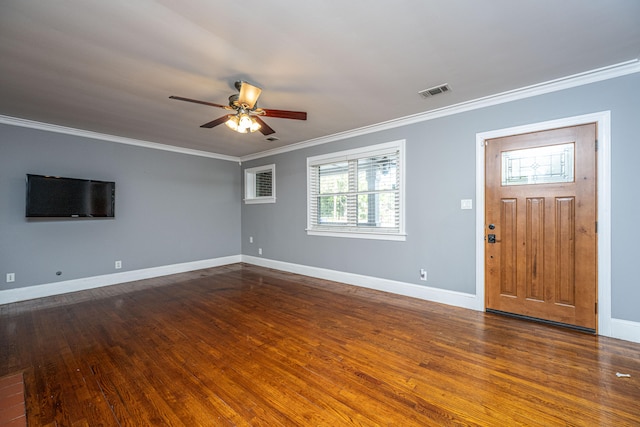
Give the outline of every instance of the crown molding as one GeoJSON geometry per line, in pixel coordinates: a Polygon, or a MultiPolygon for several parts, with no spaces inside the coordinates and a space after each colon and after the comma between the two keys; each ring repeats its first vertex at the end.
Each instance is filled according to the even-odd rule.
{"type": "Polygon", "coordinates": [[[452,115],[549,93],[623,76],[640,72],[640,62],[637,58],[628,61],[516,89],[456,104],[355,129],[292,144],[282,147],[240,157],[232,156],[185,148],[164,144],[56,125],[8,116],[0,115],[0,124],[5,124],[95,139],[184,154],[230,161],[241,163],[248,161],[346,139],[452,115]]]}
{"type": "Polygon", "coordinates": [[[118,143],[184,154],[223,160],[236,162],[240,162],[240,158],[237,157],[190,149],[131,138],[117,136],[57,125],[40,122],[8,116],[0,115],[0,124],[5,124],[52,132],[118,143]]]}
{"type": "Polygon", "coordinates": [[[313,139],[241,157],[242,162],[302,149],[314,146],[399,127],[496,105],[580,86],[640,72],[640,62],[637,58],[628,61],[572,75],[528,86],[440,108],[347,131],[313,139]]]}

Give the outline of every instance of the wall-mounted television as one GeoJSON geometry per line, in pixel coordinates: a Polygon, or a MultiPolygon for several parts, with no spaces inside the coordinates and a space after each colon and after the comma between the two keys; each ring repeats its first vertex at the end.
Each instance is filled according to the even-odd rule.
{"type": "Polygon", "coordinates": [[[26,183],[26,217],[59,217],[75,218],[82,217],[86,218],[115,217],[115,183],[103,181],[27,174],[26,183]]]}

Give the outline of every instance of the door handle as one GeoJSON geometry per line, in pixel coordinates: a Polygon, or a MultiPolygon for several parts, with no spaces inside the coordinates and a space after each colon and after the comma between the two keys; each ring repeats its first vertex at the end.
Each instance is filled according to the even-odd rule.
{"type": "Polygon", "coordinates": [[[488,234],[487,238],[487,242],[492,244],[496,243],[496,235],[494,234],[488,234]]]}

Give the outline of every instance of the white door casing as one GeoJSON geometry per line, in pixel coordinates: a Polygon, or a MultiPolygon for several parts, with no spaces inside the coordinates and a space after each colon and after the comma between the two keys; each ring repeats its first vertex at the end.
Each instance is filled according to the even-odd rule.
{"type": "Polygon", "coordinates": [[[495,138],[596,122],[598,143],[597,160],[598,175],[597,180],[598,244],[597,252],[598,265],[598,334],[605,336],[612,336],[611,318],[611,160],[610,156],[611,146],[610,111],[604,111],[595,113],[484,132],[476,134],[476,293],[477,310],[485,310],[485,201],[485,140],[495,138]]]}

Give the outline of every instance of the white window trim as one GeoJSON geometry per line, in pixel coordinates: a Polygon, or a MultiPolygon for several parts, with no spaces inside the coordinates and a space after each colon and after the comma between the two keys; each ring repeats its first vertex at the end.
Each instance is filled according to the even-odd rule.
{"type": "Polygon", "coordinates": [[[406,241],[405,222],[405,179],[406,171],[405,150],[406,140],[398,140],[391,142],[310,157],[307,158],[307,225],[306,229],[307,235],[314,236],[340,237],[347,238],[372,239],[398,241],[406,241]],[[314,197],[311,193],[311,167],[335,161],[344,161],[363,157],[369,155],[375,155],[379,153],[387,153],[391,149],[395,149],[399,151],[400,172],[399,181],[399,196],[400,200],[399,207],[399,231],[391,233],[373,230],[367,231],[337,230],[329,230],[313,229],[311,222],[311,203],[314,197]]]}
{"type": "Polygon", "coordinates": [[[245,204],[253,204],[276,203],[276,177],[275,164],[266,165],[245,169],[245,196],[244,200],[245,204]],[[272,196],[255,197],[255,178],[256,174],[267,171],[272,171],[272,196]]]}

